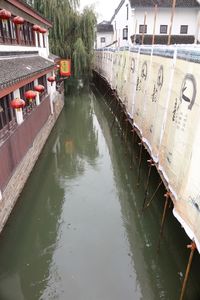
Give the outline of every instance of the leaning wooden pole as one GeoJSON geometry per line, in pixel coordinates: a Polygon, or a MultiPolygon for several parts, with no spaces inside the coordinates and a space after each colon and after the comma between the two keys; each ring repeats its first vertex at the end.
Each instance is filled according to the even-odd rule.
{"type": "Polygon", "coordinates": [[[196,245],[195,242],[192,242],[191,244],[186,247],[191,249],[191,250],[189,259],[185,275],[182,287],[181,294],[179,300],[183,300],[184,298],[184,296],[185,292],[188,279],[192,263],[194,253],[196,249],[196,245]]]}
{"type": "Polygon", "coordinates": [[[174,16],[175,12],[176,0],[173,0],[172,9],[171,13],[170,26],[168,38],[168,45],[170,45],[171,41],[171,36],[173,24],[174,16]]]}
{"type": "Polygon", "coordinates": [[[141,43],[143,46],[144,42],[144,36],[145,32],[146,22],[147,13],[145,11],[144,18],[143,30],[142,35],[142,41],[141,43]]]}
{"type": "Polygon", "coordinates": [[[163,213],[162,217],[160,230],[159,235],[158,243],[157,248],[157,253],[159,253],[160,249],[161,237],[162,239],[163,234],[164,226],[166,218],[167,210],[169,206],[170,197],[170,193],[168,192],[164,195],[166,198],[164,206],[163,213]]]}
{"type": "Polygon", "coordinates": [[[197,26],[195,38],[195,42],[193,43],[197,44],[198,42],[199,33],[200,23],[200,14],[199,12],[198,17],[197,26]]]}
{"type": "Polygon", "coordinates": [[[134,38],[133,44],[135,45],[136,43],[137,27],[137,19],[135,22],[134,38]]]}
{"type": "Polygon", "coordinates": [[[156,27],[157,13],[157,3],[154,8],[154,21],[153,32],[152,41],[152,45],[156,44],[155,43],[155,31],[156,27]]]}

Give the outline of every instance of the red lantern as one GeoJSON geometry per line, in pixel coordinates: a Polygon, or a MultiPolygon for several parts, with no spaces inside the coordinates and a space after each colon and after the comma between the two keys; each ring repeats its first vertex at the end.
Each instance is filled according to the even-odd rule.
{"type": "Polygon", "coordinates": [[[55,80],[55,76],[50,76],[50,78],[49,76],[47,80],[52,83],[50,84],[52,85],[55,80]]]}
{"type": "Polygon", "coordinates": [[[44,92],[45,88],[43,85],[36,85],[38,86],[34,86],[34,90],[40,93],[44,92]]]}
{"type": "Polygon", "coordinates": [[[25,98],[29,100],[31,103],[36,97],[36,92],[31,90],[30,90],[26,92],[25,91],[24,97],[25,95],[25,98]]]}
{"type": "Polygon", "coordinates": [[[7,10],[5,9],[1,9],[3,10],[0,10],[0,19],[5,20],[9,20],[7,19],[11,18],[11,13],[7,10]]]}
{"type": "Polygon", "coordinates": [[[25,20],[21,17],[19,16],[17,16],[13,18],[13,23],[17,25],[20,25],[24,24],[25,20]]]}
{"type": "Polygon", "coordinates": [[[38,31],[43,34],[45,34],[47,31],[47,29],[39,27],[38,31]]]}
{"type": "Polygon", "coordinates": [[[34,26],[33,24],[33,28],[32,26],[33,31],[39,31],[40,26],[35,24],[34,26]]]}
{"type": "Polygon", "coordinates": [[[13,109],[18,109],[16,110],[23,108],[25,105],[25,101],[19,98],[16,98],[10,102],[12,103],[10,104],[13,109]]]}

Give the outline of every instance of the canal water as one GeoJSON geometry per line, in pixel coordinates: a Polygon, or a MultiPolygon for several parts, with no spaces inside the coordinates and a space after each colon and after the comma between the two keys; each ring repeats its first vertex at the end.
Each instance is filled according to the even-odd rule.
{"type": "MultiPolygon", "coordinates": [[[[64,109],[50,136],[38,161],[0,238],[0,299],[5,300],[59,299],[66,300],[129,300],[178,299],[182,281],[189,254],[186,246],[189,241],[170,211],[167,220],[159,256],[156,251],[161,216],[164,200],[162,190],[157,196],[150,207],[142,215],[141,210],[144,194],[144,188],[148,171],[145,163],[143,163],[141,173],[141,185],[137,187],[137,145],[135,144],[135,157],[133,166],[130,170],[130,155],[126,150],[119,128],[115,125],[111,130],[110,126],[114,118],[100,95],[95,95],[89,90],[84,90],[67,97],[64,109]]],[[[187,290],[186,299],[196,300],[200,298],[199,269],[199,256],[195,255],[193,266],[187,290]]],[[[156,188],[158,178],[154,174],[151,179],[151,193],[156,188]]]]}

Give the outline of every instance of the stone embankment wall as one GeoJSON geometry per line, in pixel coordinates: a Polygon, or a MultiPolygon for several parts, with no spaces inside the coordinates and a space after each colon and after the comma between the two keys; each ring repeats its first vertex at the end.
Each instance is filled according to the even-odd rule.
{"type": "Polygon", "coordinates": [[[166,187],[171,196],[174,206],[173,212],[175,216],[184,228],[189,237],[195,241],[199,252],[200,252],[200,178],[199,174],[200,158],[200,76],[200,50],[199,46],[189,45],[191,46],[139,46],[131,48],[109,49],[100,49],[95,52],[94,67],[94,71],[104,78],[115,92],[123,103],[126,111],[130,118],[133,126],[139,134],[143,143],[151,156],[158,170],[165,182],[166,187]]]}
{"type": "Polygon", "coordinates": [[[2,198],[0,202],[0,232],[1,232],[15,204],[29,176],[34,166],[51,131],[64,105],[64,93],[58,94],[58,92],[54,102],[54,113],[49,115],[47,120],[41,129],[36,136],[31,146],[24,157],[18,165],[8,183],[2,194],[2,198]]]}

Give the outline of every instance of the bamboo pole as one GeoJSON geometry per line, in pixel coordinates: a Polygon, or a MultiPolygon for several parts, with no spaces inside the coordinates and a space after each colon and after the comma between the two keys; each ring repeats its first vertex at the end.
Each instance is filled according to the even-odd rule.
{"type": "Polygon", "coordinates": [[[139,186],[140,180],[140,173],[142,158],[142,153],[143,145],[142,141],[138,144],[140,145],[139,156],[138,172],[137,185],[138,186],[139,186]]]}
{"type": "Polygon", "coordinates": [[[161,237],[162,239],[163,234],[164,226],[166,218],[167,210],[169,207],[170,201],[169,203],[170,199],[170,193],[168,192],[164,195],[166,198],[164,206],[163,213],[162,217],[160,230],[159,235],[158,243],[157,248],[157,253],[159,253],[160,249],[161,237]]]}
{"type": "Polygon", "coordinates": [[[155,41],[155,31],[156,27],[157,13],[157,3],[154,8],[154,21],[153,32],[152,41],[152,45],[154,45],[155,41]]]}
{"type": "Polygon", "coordinates": [[[163,180],[161,180],[158,185],[152,196],[148,202],[148,203],[145,204],[143,211],[145,211],[150,205],[157,193],[159,189],[163,182],[161,181],[163,180]]]}
{"type": "Polygon", "coordinates": [[[191,249],[191,250],[188,263],[184,279],[181,292],[180,299],[178,300],[183,300],[184,296],[187,283],[191,267],[194,253],[196,249],[196,245],[195,242],[192,242],[191,244],[186,247],[191,249]]]}
{"type": "Polygon", "coordinates": [[[145,189],[145,193],[142,207],[142,212],[144,209],[145,205],[148,194],[148,190],[150,177],[152,166],[154,166],[153,161],[153,160],[151,159],[147,161],[149,165],[149,170],[148,172],[146,185],[145,189]]]}
{"type": "Polygon", "coordinates": [[[199,33],[200,23],[200,12],[198,15],[198,19],[196,32],[195,41],[194,43],[197,44],[198,40],[199,33]]]}
{"type": "Polygon", "coordinates": [[[136,40],[137,28],[137,19],[135,22],[135,26],[134,39],[133,44],[135,45],[136,44],[136,40]]]}
{"type": "Polygon", "coordinates": [[[143,46],[144,42],[144,35],[145,31],[146,21],[147,14],[145,11],[144,18],[143,30],[142,37],[142,41],[141,43],[143,46]]]}
{"type": "Polygon", "coordinates": [[[170,26],[168,38],[168,45],[170,45],[171,41],[171,36],[173,23],[174,17],[175,12],[176,0],[173,0],[172,9],[171,13],[170,26]]]}
{"type": "Polygon", "coordinates": [[[131,169],[134,161],[134,147],[135,135],[134,124],[133,127],[131,131],[132,133],[132,141],[133,145],[132,150],[133,148],[132,152],[131,157],[130,167],[131,169]]]}

